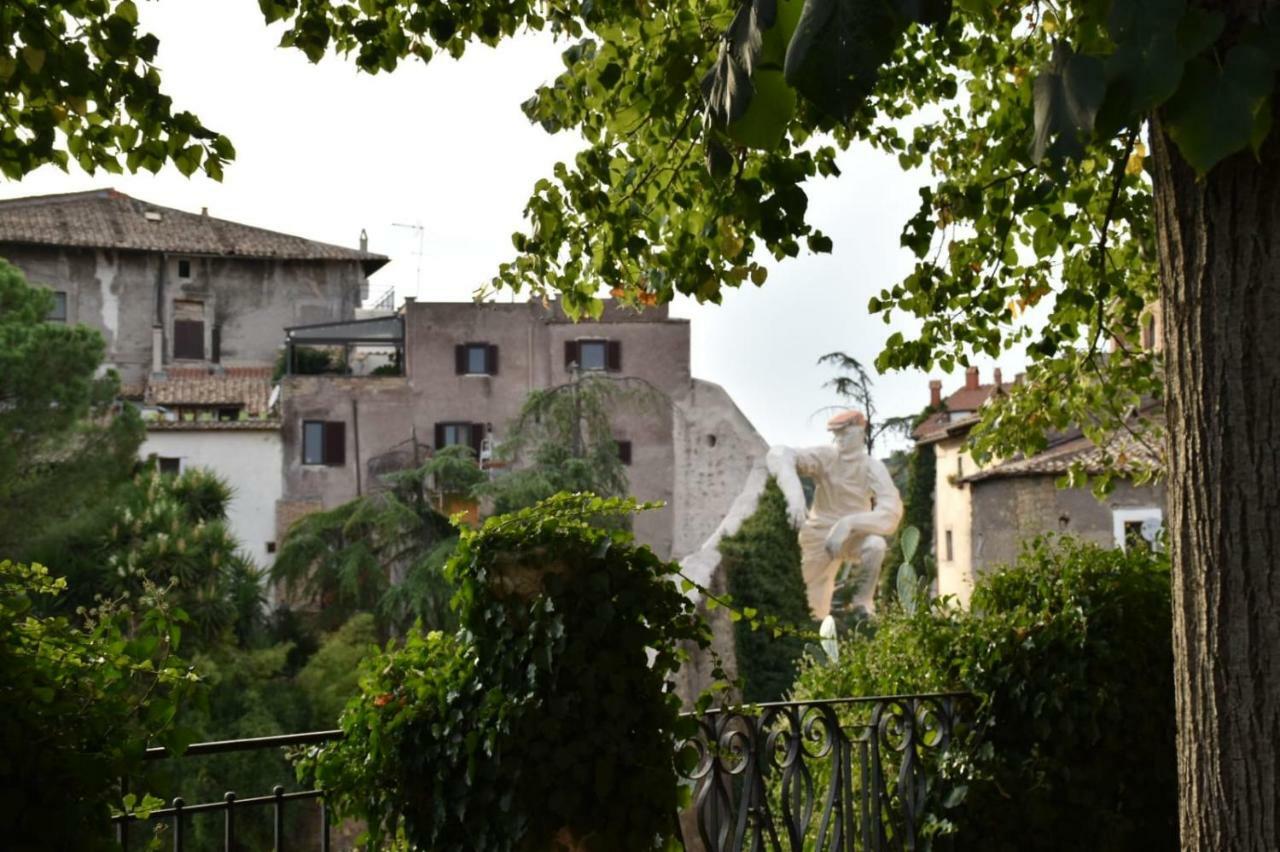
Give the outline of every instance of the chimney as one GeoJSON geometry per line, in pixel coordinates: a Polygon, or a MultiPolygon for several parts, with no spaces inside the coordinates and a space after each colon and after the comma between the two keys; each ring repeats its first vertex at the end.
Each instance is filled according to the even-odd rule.
{"type": "Polygon", "coordinates": [[[201,216],[208,218],[208,207],[204,205],[201,209],[201,216]]]}
{"type": "Polygon", "coordinates": [[[930,399],[930,407],[937,407],[941,405],[942,401],[942,381],[937,379],[929,381],[930,399]]]}
{"type": "Polygon", "coordinates": [[[366,252],[368,249],[368,236],[366,230],[362,229],[360,233],[359,242],[359,248],[361,252],[366,252]]]}
{"type": "Polygon", "coordinates": [[[977,367],[970,367],[966,370],[965,385],[966,390],[977,390],[979,387],[979,371],[977,367]]]}
{"type": "Polygon", "coordinates": [[[1002,371],[1000,367],[995,367],[993,375],[993,380],[996,388],[1002,390],[1003,388],[1002,371]]]}

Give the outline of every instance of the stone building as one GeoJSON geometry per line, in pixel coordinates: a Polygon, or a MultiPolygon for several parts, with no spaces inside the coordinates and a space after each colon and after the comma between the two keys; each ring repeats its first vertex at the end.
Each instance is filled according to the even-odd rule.
{"type": "Polygon", "coordinates": [[[86,325],[101,332],[106,342],[106,363],[120,371],[126,396],[145,410],[148,432],[140,455],[157,457],[162,468],[176,472],[193,465],[211,468],[235,490],[228,514],[233,533],[260,566],[271,564],[275,547],[275,512],[282,485],[281,425],[272,408],[272,372],[288,325],[351,319],[368,290],[367,277],[387,262],[387,257],[156,205],[107,189],[88,192],[0,200],[0,256],[22,269],[31,284],[51,288],[57,300],[49,321],[86,325]]]}
{"type": "MultiPolygon", "coordinates": [[[[952,595],[967,606],[975,579],[994,567],[1013,562],[1025,541],[1046,532],[1067,533],[1102,545],[1123,547],[1138,539],[1152,544],[1164,518],[1164,489],[1160,483],[1137,484],[1122,478],[1108,496],[1099,500],[1086,488],[1058,488],[1057,481],[1078,463],[1090,475],[1103,472],[1104,454],[1076,428],[1052,436],[1045,450],[1033,456],[978,464],[967,449],[968,434],[981,418],[981,407],[994,396],[1006,392],[1000,369],[995,369],[992,383],[981,383],[977,368],[968,369],[963,387],[943,398],[941,381],[930,381],[930,405],[935,411],[914,430],[917,447],[935,453],[934,527],[938,595],[952,595]]],[[[1109,449],[1114,457],[1122,451],[1132,458],[1155,464],[1149,449],[1119,435],[1109,449]]]]}
{"type": "Polygon", "coordinates": [[[57,303],[51,319],[93,327],[105,335],[108,364],[118,369],[127,388],[141,388],[149,376],[173,367],[256,366],[273,365],[285,326],[350,319],[368,291],[367,276],[388,262],[385,256],[323,243],[198,214],[157,206],[110,189],[86,192],[0,200],[0,255],[24,271],[31,284],[53,289],[57,303]]]}
{"type": "Polygon", "coordinates": [[[632,492],[638,499],[666,501],[665,509],[642,514],[636,525],[637,536],[662,556],[691,552],[714,529],[766,445],[722,388],[690,376],[688,320],[670,318],[664,306],[638,313],[609,304],[599,321],[573,323],[555,308],[535,303],[417,303],[409,299],[400,315],[350,323],[289,329],[290,345],[380,346],[402,350],[403,375],[288,375],[282,382],[284,489],[278,521],[280,531],[309,510],[332,507],[377,487],[379,474],[411,464],[415,455],[455,443],[469,444],[486,461],[531,392],[572,382],[574,368],[630,379],[649,389],[638,404],[621,407],[614,422],[614,436],[627,467],[632,492]]]}

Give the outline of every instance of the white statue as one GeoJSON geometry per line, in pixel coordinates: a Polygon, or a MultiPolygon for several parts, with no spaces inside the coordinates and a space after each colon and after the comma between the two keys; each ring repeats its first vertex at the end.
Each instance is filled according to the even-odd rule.
{"type": "Polygon", "coordinates": [[[874,613],[874,596],[887,548],[886,538],[895,532],[904,513],[901,498],[884,464],[868,454],[865,442],[866,417],[859,411],[844,411],[831,418],[826,426],[833,434],[833,444],[803,449],[775,447],[768,452],[767,467],[786,497],[793,522],[799,529],[803,573],[811,612],[819,621],[829,614],[836,579],[842,563],[851,563],[854,592],[851,605],[874,613]],[[800,475],[811,477],[815,485],[813,506],[806,512],[800,475]]]}
{"type": "Polygon", "coordinates": [[[884,464],[868,455],[865,444],[866,418],[861,412],[845,411],[831,418],[827,425],[834,439],[831,445],[803,449],[771,447],[762,466],[758,462],[728,514],[701,549],[679,561],[689,577],[704,585],[709,584],[720,561],[719,540],[734,534],[755,511],[769,475],[774,477],[786,498],[792,523],[799,531],[803,575],[813,616],[821,621],[829,615],[834,586],[842,562],[853,563],[854,605],[874,613],[874,596],[887,547],[886,538],[895,532],[904,513],[901,498],[884,464]],[[813,508],[808,510],[799,476],[811,477],[816,485],[813,508]]]}

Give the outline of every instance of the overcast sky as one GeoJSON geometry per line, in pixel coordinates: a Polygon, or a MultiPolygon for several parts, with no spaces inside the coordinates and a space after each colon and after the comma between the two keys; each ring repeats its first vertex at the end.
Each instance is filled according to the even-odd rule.
{"type": "MultiPolygon", "coordinates": [[[[266,29],[254,0],[168,0],[140,5],[140,24],[161,39],[158,65],[174,102],[233,140],[239,154],[220,185],[203,177],[184,178],[171,167],[156,175],[120,176],[43,168],[19,182],[0,185],[4,198],[111,186],[152,203],[195,211],[206,205],[214,216],[353,247],[362,228],[368,231],[371,248],[393,259],[370,280],[373,296],[394,286],[398,298],[415,293],[420,300],[465,301],[512,253],[510,234],[522,226],[521,212],[534,182],[577,151],[578,140],[566,134],[551,136],[526,121],[518,105],[561,68],[559,47],[547,37],[524,37],[493,48],[473,47],[462,61],[411,62],[389,75],[367,76],[339,57],[312,66],[299,51],[277,48],[280,28],[266,29]],[[416,230],[395,224],[422,225],[422,255],[416,230]]],[[[914,210],[923,176],[903,174],[892,159],[861,148],[841,155],[842,177],[808,184],[811,221],[834,238],[834,254],[802,257],[772,267],[765,287],[727,292],[722,305],[702,305],[681,296],[671,314],[692,319],[694,375],[723,385],[769,443],[805,444],[826,442],[823,408],[839,401],[823,385],[833,372],[814,363],[821,354],[840,349],[870,364],[891,331],[911,328],[903,319],[890,326],[865,311],[868,297],[900,280],[911,267],[911,255],[899,246],[900,227],[914,210]]],[[[877,378],[877,405],[883,415],[908,414],[928,403],[927,375],[911,371],[877,378]]],[[[961,375],[941,376],[949,390],[961,384],[961,375]]],[[[1008,376],[1021,367],[1011,357],[1002,364],[1008,376]]],[[[981,362],[985,382],[992,365],[981,362]]]]}

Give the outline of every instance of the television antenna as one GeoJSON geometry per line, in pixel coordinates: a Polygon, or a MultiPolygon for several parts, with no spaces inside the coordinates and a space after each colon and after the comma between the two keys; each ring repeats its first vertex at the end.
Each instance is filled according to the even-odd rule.
{"type": "Polygon", "coordinates": [[[423,225],[420,220],[417,224],[393,223],[393,227],[409,229],[416,232],[418,240],[418,247],[416,253],[417,260],[415,276],[415,286],[414,293],[416,298],[420,297],[421,274],[422,260],[424,249],[424,240],[425,230],[423,225]]]}

